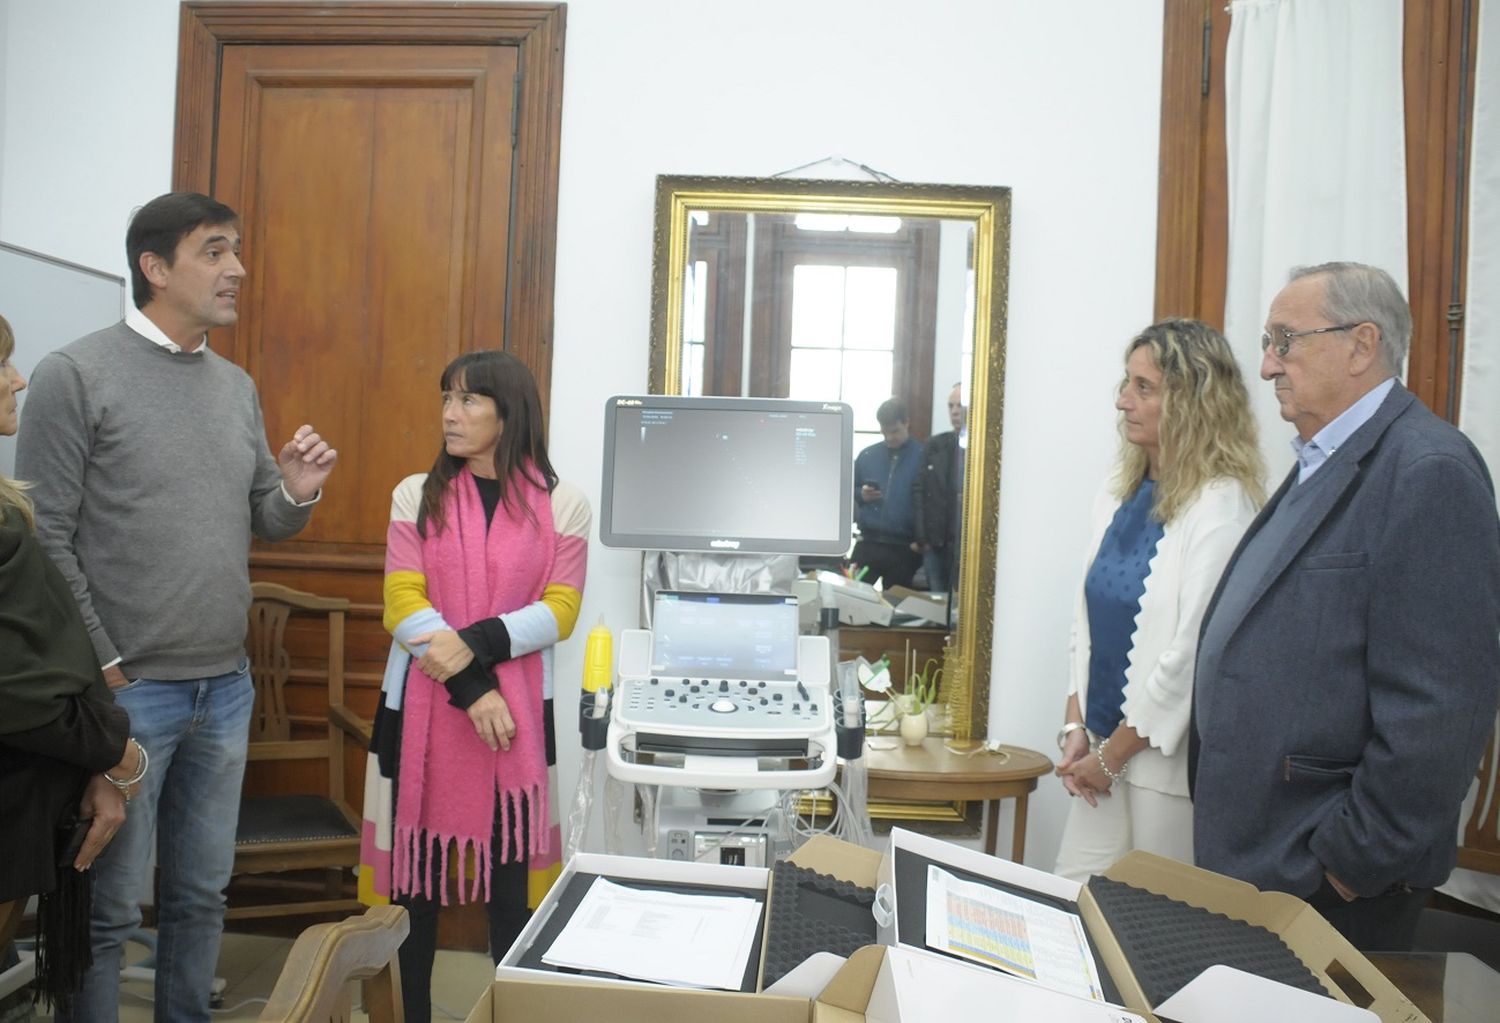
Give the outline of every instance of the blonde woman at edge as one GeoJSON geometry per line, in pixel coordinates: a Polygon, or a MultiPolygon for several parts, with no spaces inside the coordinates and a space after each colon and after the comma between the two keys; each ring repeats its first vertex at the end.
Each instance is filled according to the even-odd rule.
{"type": "MultiPolygon", "coordinates": [[[[0,954],[5,953],[30,897],[38,894],[35,992],[62,1012],[72,1005],[90,959],[91,866],[127,818],[125,807],[145,776],[149,758],[129,733],[130,720],[105,683],[83,621],[68,584],[36,539],[34,511],[23,485],[0,474],[0,954]]],[[[15,338],[8,321],[0,315],[0,438],[16,435],[19,425],[17,396],[27,383],[12,361],[15,338]]]]}
{"type": "Polygon", "coordinates": [[[1226,563],[1264,498],[1264,469],[1244,380],[1227,342],[1216,330],[1196,320],[1174,319],[1151,325],[1129,343],[1116,408],[1121,412],[1121,454],[1111,481],[1094,505],[1087,568],[1078,594],[1071,635],[1070,682],[1057,773],[1073,800],[1064,830],[1056,873],[1082,882],[1136,848],[1192,863],[1192,811],[1187,784],[1187,750],[1196,644],[1202,616],[1226,563]]]}

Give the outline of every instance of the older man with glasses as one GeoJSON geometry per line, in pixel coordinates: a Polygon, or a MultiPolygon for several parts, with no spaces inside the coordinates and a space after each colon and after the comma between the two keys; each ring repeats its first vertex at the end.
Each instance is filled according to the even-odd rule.
{"type": "Polygon", "coordinates": [[[1190,760],[1196,858],[1201,866],[1307,899],[1361,950],[1409,950],[1428,891],[1445,880],[1455,863],[1459,809],[1492,726],[1500,684],[1500,529],[1492,481],[1480,454],[1460,432],[1428,411],[1397,379],[1412,331],[1410,309],[1393,280],[1382,270],[1350,262],[1298,268],[1270,306],[1260,375],[1274,385],[1282,417],[1295,426],[1297,464],[1249,529],[1221,579],[1199,636],[1190,760]]]}

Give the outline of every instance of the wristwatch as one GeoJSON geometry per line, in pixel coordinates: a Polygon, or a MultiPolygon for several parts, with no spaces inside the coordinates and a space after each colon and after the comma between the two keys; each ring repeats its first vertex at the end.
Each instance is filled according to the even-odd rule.
{"type": "Polygon", "coordinates": [[[1067,738],[1074,731],[1086,729],[1085,723],[1076,721],[1066,722],[1057,735],[1057,743],[1059,750],[1064,750],[1067,738]]]}

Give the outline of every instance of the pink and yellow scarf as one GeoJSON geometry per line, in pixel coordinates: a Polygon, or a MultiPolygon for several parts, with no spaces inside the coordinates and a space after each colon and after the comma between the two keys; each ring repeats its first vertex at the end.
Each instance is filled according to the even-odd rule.
{"type": "MultiPolygon", "coordinates": [[[[399,777],[395,815],[393,890],[431,898],[432,869],[420,869],[436,858],[440,877],[446,880],[449,849],[455,845],[459,856],[458,900],[489,898],[492,838],[500,840],[499,863],[546,854],[549,844],[547,770],[543,728],[543,670],[539,652],[496,665],[497,685],[518,728],[509,750],[491,751],[478,736],[466,712],[448,704],[446,688],[422,672],[415,659],[408,669],[403,709],[399,777]],[[467,876],[470,850],[477,870],[467,876]],[[523,834],[530,838],[522,851],[523,834]]],[[[502,503],[489,524],[470,471],[466,467],[448,484],[443,528],[430,530],[421,547],[430,603],[455,628],[538,601],[551,574],[556,541],[549,493],[517,473],[509,483],[510,508],[502,503]]],[[[447,884],[443,881],[440,901],[447,905],[447,884]]]]}

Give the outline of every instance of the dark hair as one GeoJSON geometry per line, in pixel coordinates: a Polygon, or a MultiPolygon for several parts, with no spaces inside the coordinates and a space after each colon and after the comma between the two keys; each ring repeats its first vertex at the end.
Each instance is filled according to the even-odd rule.
{"type": "Polygon", "coordinates": [[[174,261],[177,247],[183,238],[203,225],[239,224],[239,216],[231,207],[201,194],[192,192],[174,192],[159,196],[138,209],[128,224],[126,239],[127,259],[131,273],[133,302],[138,309],[144,308],[152,298],[151,286],[140,266],[140,257],[147,252],[157,255],[170,266],[174,261]]]}
{"type": "MultiPolygon", "coordinates": [[[[559,481],[547,455],[539,390],[532,373],[518,358],[498,350],[478,350],[461,355],[446,367],[441,377],[440,391],[459,389],[494,400],[503,427],[494,457],[501,502],[508,511],[512,506],[512,482],[519,477],[552,491],[559,481]]],[[[442,446],[423,485],[422,501],[417,524],[419,534],[425,537],[427,521],[440,531],[444,520],[443,497],[451,480],[456,477],[466,461],[448,454],[442,446]]]]}
{"type": "Polygon", "coordinates": [[[881,404],[876,411],[876,418],[882,429],[887,429],[899,423],[909,422],[909,410],[906,401],[899,397],[891,397],[881,404]]]}

